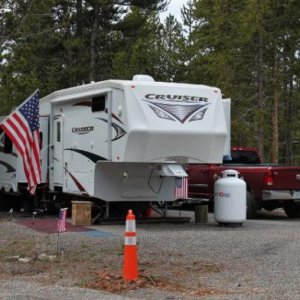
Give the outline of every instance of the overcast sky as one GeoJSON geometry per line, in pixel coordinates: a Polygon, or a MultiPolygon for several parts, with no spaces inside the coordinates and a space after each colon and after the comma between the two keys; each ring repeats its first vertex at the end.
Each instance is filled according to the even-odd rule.
{"type": "Polygon", "coordinates": [[[180,11],[183,5],[186,4],[187,0],[171,0],[169,5],[168,6],[168,10],[165,12],[161,14],[162,19],[165,19],[168,14],[172,14],[173,15],[179,20],[181,20],[181,16],[180,11]]]}

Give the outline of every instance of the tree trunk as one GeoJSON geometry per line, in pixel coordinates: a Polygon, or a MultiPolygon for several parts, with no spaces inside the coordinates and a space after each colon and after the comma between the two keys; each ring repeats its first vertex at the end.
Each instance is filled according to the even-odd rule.
{"type": "Polygon", "coordinates": [[[277,57],[276,53],[274,57],[273,76],[273,96],[272,117],[272,163],[278,163],[278,113],[279,101],[278,80],[278,64],[277,57]]]}
{"type": "Polygon", "coordinates": [[[77,37],[81,37],[82,35],[82,18],[83,20],[82,15],[82,0],[77,0],[76,2],[76,6],[77,16],[76,14],[77,20],[77,26],[76,35],[77,37]]]}
{"type": "Polygon", "coordinates": [[[258,72],[258,97],[257,95],[258,103],[258,121],[257,119],[258,125],[258,152],[263,162],[264,160],[264,111],[265,107],[263,91],[263,42],[262,37],[259,33],[258,42],[258,64],[257,68],[258,72]]]}
{"type": "Polygon", "coordinates": [[[286,126],[285,137],[285,163],[289,165],[293,164],[293,142],[292,121],[292,110],[293,112],[292,105],[293,84],[293,79],[291,78],[289,82],[288,87],[285,109],[285,122],[286,126]]]}
{"type": "Polygon", "coordinates": [[[95,81],[95,76],[96,60],[97,52],[96,45],[96,41],[98,33],[99,23],[99,11],[100,7],[98,2],[94,6],[94,17],[92,25],[91,37],[90,50],[90,65],[89,80],[91,81],[95,81]]]}

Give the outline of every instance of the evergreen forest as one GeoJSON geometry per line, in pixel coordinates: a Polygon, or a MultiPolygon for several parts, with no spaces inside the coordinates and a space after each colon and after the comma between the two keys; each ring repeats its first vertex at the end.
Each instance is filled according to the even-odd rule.
{"type": "Polygon", "coordinates": [[[157,81],[178,82],[202,84],[220,87],[225,98],[232,98],[232,130],[231,137],[232,145],[254,147],[258,148],[263,161],[273,163],[300,164],[300,89],[300,0],[187,0],[181,10],[181,16],[176,18],[170,14],[162,20],[161,13],[167,9],[170,0],[0,0],[0,115],[8,113],[34,91],[39,88],[42,97],[56,90],[82,84],[109,79],[130,79],[136,74],[149,74],[157,81]]]}

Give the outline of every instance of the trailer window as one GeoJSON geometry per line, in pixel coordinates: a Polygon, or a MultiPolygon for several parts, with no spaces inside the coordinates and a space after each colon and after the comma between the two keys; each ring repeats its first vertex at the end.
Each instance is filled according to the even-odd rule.
{"type": "Polygon", "coordinates": [[[106,95],[99,95],[101,96],[93,97],[92,100],[92,112],[103,111],[105,110],[106,99],[106,95]]]}
{"type": "Polygon", "coordinates": [[[57,129],[56,127],[56,140],[57,142],[61,142],[61,124],[62,123],[58,122],[56,124],[57,129]]]}
{"type": "Polygon", "coordinates": [[[9,137],[5,134],[4,139],[4,153],[12,153],[12,142],[9,137]]]}
{"type": "Polygon", "coordinates": [[[40,151],[42,149],[43,145],[43,134],[40,130],[39,135],[39,143],[40,151]]]}
{"type": "Polygon", "coordinates": [[[256,151],[250,151],[244,150],[240,151],[236,150],[231,152],[231,160],[223,160],[223,163],[226,164],[260,164],[261,162],[259,157],[256,151]]]}

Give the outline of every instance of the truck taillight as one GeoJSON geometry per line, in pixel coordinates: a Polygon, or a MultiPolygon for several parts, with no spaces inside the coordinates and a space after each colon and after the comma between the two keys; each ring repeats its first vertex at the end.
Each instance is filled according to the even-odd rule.
{"type": "Polygon", "coordinates": [[[264,184],[268,186],[272,186],[273,184],[273,176],[272,172],[267,172],[269,173],[265,174],[264,180],[264,184]]]}

